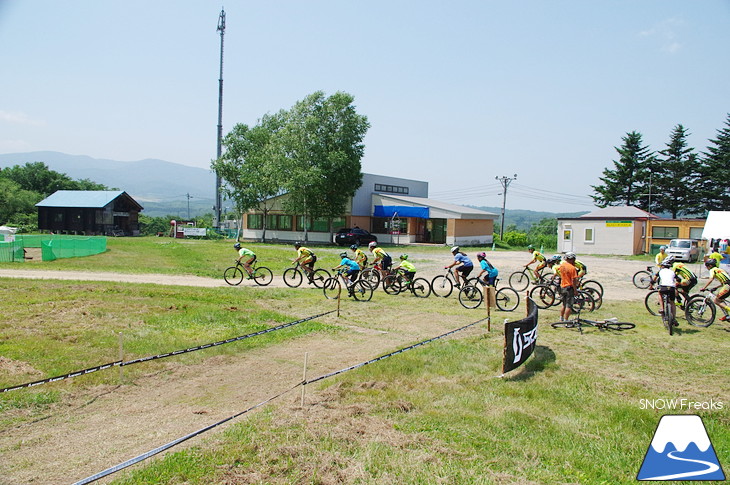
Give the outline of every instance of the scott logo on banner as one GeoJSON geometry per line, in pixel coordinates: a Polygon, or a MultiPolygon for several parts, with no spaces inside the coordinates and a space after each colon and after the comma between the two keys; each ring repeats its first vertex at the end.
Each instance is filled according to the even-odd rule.
{"type": "Polygon", "coordinates": [[[696,415],[666,415],[661,418],[636,479],[639,480],[668,481],[685,481],[689,480],[712,481],[724,480],[725,476],[719,462],[701,418],[696,415]]]}

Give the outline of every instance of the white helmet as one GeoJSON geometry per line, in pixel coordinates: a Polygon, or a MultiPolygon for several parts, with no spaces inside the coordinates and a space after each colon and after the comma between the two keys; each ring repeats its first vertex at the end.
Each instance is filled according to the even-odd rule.
{"type": "Polygon", "coordinates": [[[371,241],[368,246],[369,248],[373,248],[377,246],[377,242],[373,241],[371,241]]]}
{"type": "Polygon", "coordinates": [[[451,252],[452,254],[460,251],[460,247],[459,246],[455,246],[451,248],[451,252]]]}
{"type": "Polygon", "coordinates": [[[568,252],[565,254],[565,258],[566,260],[571,259],[576,259],[576,254],[573,252],[568,252]]]}

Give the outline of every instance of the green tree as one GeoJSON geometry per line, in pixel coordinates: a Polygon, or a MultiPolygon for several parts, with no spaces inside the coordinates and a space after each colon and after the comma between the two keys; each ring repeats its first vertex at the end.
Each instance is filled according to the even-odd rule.
{"type": "MultiPolygon", "coordinates": [[[[281,141],[285,156],[285,189],[288,194],[285,204],[286,209],[293,213],[303,213],[308,220],[319,217],[334,218],[346,212],[348,202],[362,184],[361,159],[364,152],[363,139],[370,125],[366,117],[357,113],[353,104],[354,98],[346,93],[338,92],[328,98],[322,91],[317,91],[294,105],[288,114],[286,123],[281,133],[281,141]]],[[[305,241],[307,227],[305,222],[305,241]]]]}
{"type": "Polygon", "coordinates": [[[22,165],[17,165],[0,170],[0,176],[13,181],[17,183],[22,189],[39,193],[44,198],[59,190],[109,190],[105,185],[96,183],[87,179],[75,180],[65,174],[51,170],[44,162],[33,162],[22,165]]]}
{"type": "Polygon", "coordinates": [[[223,189],[224,194],[235,202],[237,212],[242,214],[250,209],[258,209],[264,213],[262,241],[266,239],[267,217],[272,205],[271,198],[283,192],[283,159],[284,155],[278,135],[286,120],[286,112],[282,111],[274,115],[265,115],[256,126],[250,128],[244,124],[237,124],[229,134],[224,137],[223,142],[225,150],[220,159],[213,161],[212,167],[227,185],[223,189]]]}
{"type": "Polygon", "coordinates": [[[730,115],[728,113],[724,128],[717,131],[717,138],[710,141],[706,151],[701,159],[693,188],[696,195],[695,206],[699,211],[720,210],[730,211],[730,185],[728,181],[728,170],[730,166],[730,115]]]}
{"type": "Polygon", "coordinates": [[[591,196],[598,207],[603,207],[621,205],[633,205],[645,210],[649,209],[647,198],[642,196],[648,188],[649,169],[654,163],[655,156],[648,147],[642,145],[642,135],[634,131],[622,137],[623,145],[619,148],[615,148],[620,157],[618,161],[614,161],[614,169],[604,169],[603,175],[600,179],[604,184],[592,186],[596,195],[591,196]]]}
{"type": "Polygon", "coordinates": [[[42,200],[42,196],[38,193],[33,191],[23,189],[18,183],[10,179],[0,176],[0,225],[8,224],[18,219],[20,214],[36,214],[35,204],[42,200]]]}
{"type": "Polygon", "coordinates": [[[679,123],[674,129],[670,137],[670,141],[664,150],[660,150],[652,170],[651,186],[649,188],[651,195],[651,205],[650,210],[672,213],[672,218],[677,218],[677,216],[693,212],[692,195],[693,191],[692,182],[697,166],[697,156],[692,148],[687,146],[687,137],[690,133],[679,123]]]}

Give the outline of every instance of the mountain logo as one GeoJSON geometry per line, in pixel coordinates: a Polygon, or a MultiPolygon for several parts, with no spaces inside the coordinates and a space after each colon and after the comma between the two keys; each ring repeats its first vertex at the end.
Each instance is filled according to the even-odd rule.
{"type": "Polygon", "coordinates": [[[661,418],[648,449],[636,480],[673,481],[698,480],[703,481],[719,481],[724,480],[725,476],[703,423],[702,419],[696,415],[666,415],[661,418]]]}

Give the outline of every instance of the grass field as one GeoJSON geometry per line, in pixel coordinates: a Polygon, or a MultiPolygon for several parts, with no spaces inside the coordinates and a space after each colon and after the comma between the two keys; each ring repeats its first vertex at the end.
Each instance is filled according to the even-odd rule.
{"type": "MultiPolygon", "coordinates": [[[[657,318],[648,316],[641,302],[607,302],[597,315],[637,323],[637,329],[617,334],[590,329],[581,334],[548,326],[558,318],[555,311],[541,311],[537,352],[524,367],[500,379],[503,337],[498,322],[521,315],[496,312],[490,333],[480,327],[321,382],[308,391],[307,404],[301,408],[296,392],[160,458],[115,475],[114,484],[202,483],[450,483],[549,483],[604,484],[633,483],[660,417],[665,414],[700,414],[726,474],[730,469],[730,376],[725,359],[729,351],[730,327],[719,322],[704,330],[682,323],[679,334],[669,338],[657,318]],[[715,402],[715,409],[649,409],[647,400],[684,399],[706,406],[715,402]]],[[[118,359],[118,334],[122,331],[126,358],[141,357],[240,335],[330,309],[319,291],[264,288],[195,288],[132,284],[0,279],[4,315],[0,328],[0,364],[13,365],[13,372],[0,374],[0,387],[55,375],[118,359]]],[[[301,339],[346,338],[355,328],[394,336],[391,349],[437,335],[434,321],[447,330],[484,317],[484,310],[463,310],[454,298],[418,300],[405,295],[393,297],[378,293],[368,305],[343,302],[343,316],[313,321],[255,339],[173,358],[177,364],[201,364],[220,355],[232,360],[255,349],[273,349],[301,339]]],[[[181,274],[218,277],[235,254],[229,244],[218,241],[172,241],[155,238],[109,239],[109,252],[93,257],[43,263],[44,269],[181,274]]],[[[78,390],[117,383],[117,373],[106,371],[46,386],[0,394],[0,434],[7,433],[59,411],[73,401],[78,390]]],[[[279,276],[294,253],[289,246],[258,245],[255,251],[279,276]]],[[[125,369],[125,385],[134,385],[139,375],[165,370],[168,360],[125,369]]],[[[380,354],[366,352],[367,360],[380,354]]],[[[0,456],[13,450],[0,448],[0,456]]]]}

